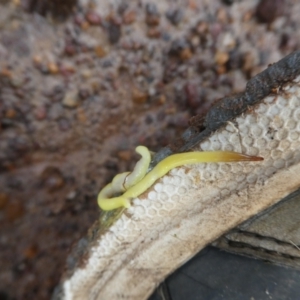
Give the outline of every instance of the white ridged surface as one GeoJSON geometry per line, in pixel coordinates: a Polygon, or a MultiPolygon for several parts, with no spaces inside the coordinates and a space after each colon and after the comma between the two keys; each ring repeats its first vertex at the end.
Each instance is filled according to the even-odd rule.
{"type": "Polygon", "coordinates": [[[234,226],[276,202],[300,186],[300,85],[295,83],[286,88],[276,96],[268,97],[250,112],[239,117],[199,145],[196,150],[230,150],[252,155],[264,156],[264,162],[220,163],[200,164],[175,169],[158,181],[150,190],[134,201],[132,207],[116,222],[91,251],[91,255],[82,269],[77,269],[73,276],[62,284],[66,299],[145,299],[163,278],[190,258],[206,245],[234,226]]]}

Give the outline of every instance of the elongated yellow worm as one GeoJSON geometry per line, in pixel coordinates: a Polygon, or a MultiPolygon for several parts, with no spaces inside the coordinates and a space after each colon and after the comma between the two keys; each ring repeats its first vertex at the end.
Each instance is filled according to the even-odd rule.
{"type": "Polygon", "coordinates": [[[125,178],[130,176],[128,172],[116,175],[112,182],[101,191],[98,196],[98,204],[102,210],[113,210],[121,207],[130,208],[130,200],[140,195],[153,185],[155,181],[162,177],[172,169],[184,165],[208,162],[225,162],[248,161],[259,161],[264,159],[260,157],[251,156],[229,151],[194,152],[190,152],[174,154],[166,158],[157,164],[150,172],[146,174],[150,161],[149,149],[143,146],[137,146],[136,151],[142,155],[142,159],[137,164],[135,168],[135,172],[138,176],[134,175],[132,179],[128,180],[125,178]],[[111,197],[118,192],[120,193],[126,191],[123,195],[116,197],[111,197]],[[130,182],[129,186],[124,184],[130,182]]]}

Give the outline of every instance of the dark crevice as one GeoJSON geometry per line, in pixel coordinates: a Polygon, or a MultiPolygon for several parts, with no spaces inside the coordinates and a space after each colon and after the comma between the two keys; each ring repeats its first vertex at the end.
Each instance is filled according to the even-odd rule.
{"type": "MultiPolygon", "coordinates": [[[[236,249],[246,249],[253,250],[257,252],[264,253],[271,255],[275,257],[282,257],[291,260],[300,262],[300,258],[284,253],[279,252],[274,250],[271,250],[263,248],[257,246],[253,246],[248,244],[244,242],[238,242],[230,240],[226,240],[227,243],[231,250],[236,249]]],[[[248,252],[247,255],[249,255],[248,252]]]]}
{"type": "MultiPolygon", "coordinates": [[[[239,234],[241,234],[248,237],[252,237],[260,240],[264,240],[273,242],[279,245],[286,246],[295,246],[290,243],[280,240],[277,239],[273,237],[268,236],[264,236],[257,233],[246,231],[240,230],[236,232],[239,234]]],[[[300,245],[295,245],[299,247],[300,245]]]]}

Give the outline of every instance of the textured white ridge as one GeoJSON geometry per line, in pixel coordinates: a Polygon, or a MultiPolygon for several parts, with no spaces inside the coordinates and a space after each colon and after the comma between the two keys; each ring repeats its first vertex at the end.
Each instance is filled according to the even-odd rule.
{"type": "Polygon", "coordinates": [[[72,277],[63,283],[64,299],[146,299],[157,285],[171,272],[193,256],[201,249],[231,228],[279,200],[300,186],[300,85],[297,80],[276,95],[268,97],[251,111],[239,117],[198,145],[195,150],[228,150],[265,157],[263,162],[215,163],[199,164],[175,169],[159,180],[146,193],[134,200],[133,204],[98,242],[91,250],[91,254],[84,267],[76,270],[72,277]]]}

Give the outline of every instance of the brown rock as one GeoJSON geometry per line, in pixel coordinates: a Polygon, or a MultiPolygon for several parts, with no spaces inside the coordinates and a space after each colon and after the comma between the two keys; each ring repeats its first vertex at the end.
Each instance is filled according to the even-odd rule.
{"type": "Polygon", "coordinates": [[[204,21],[202,21],[198,23],[195,29],[196,33],[201,34],[199,35],[204,35],[208,33],[209,31],[209,23],[204,21]]]}
{"type": "Polygon", "coordinates": [[[243,58],[243,63],[242,67],[243,71],[247,73],[247,72],[251,72],[252,69],[255,64],[254,62],[254,58],[252,54],[249,51],[247,54],[246,52],[243,58]]]}
{"type": "Polygon", "coordinates": [[[187,106],[193,109],[198,108],[201,102],[201,101],[196,83],[187,82],[187,83],[184,88],[184,89],[186,96],[186,102],[187,106]]]}
{"type": "Polygon", "coordinates": [[[193,10],[197,10],[198,9],[198,5],[196,1],[194,0],[189,0],[188,3],[189,8],[193,10]]]}
{"type": "Polygon", "coordinates": [[[45,106],[40,106],[36,108],[34,112],[35,117],[37,120],[41,120],[45,119],[47,115],[47,111],[45,106]]]}
{"type": "Polygon", "coordinates": [[[28,247],[27,247],[23,253],[24,257],[27,259],[31,259],[35,258],[39,251],[38,246],[34,244],[33,244],[28,247]]]}
{"type": "Polygon", "coordinates": [[[146,6],[146,22],[148,26],[157,26],[160,22],[160,15],[157,9],[157,7],[155,3],[148,3],[146,6]]]}
{"type": "Polygon", "coordinates": [[[9,198],[9,196],[5,193],[0,193],[0,210],[2,210],[7,205],[9,198]]]}
{"type": "Polygon", "coordinates": [[[216,68],[216,70],[219,75],[224,74],[227,72],[227,69],[225,65],[218,65],[216,68]]]}
{"type": "Polygon", "coordinates": [[[77,50],[74,44],[69,42],[67,42],[64,49],[64,53],[69,56],[72,56],[76,54],[77,50]]]}
{"type": "Polygon", "coordinates": [[[148,94],[136,88],[133,88],[132,93],[132,99],[134,103],[138,104],[142,104],[146,102],[148,98],[148,94]]]}
{"type": "Polygon", "coordinates": [[[6,111],[5,116],[5,117],[11,119],[15,118],[17,113],[16,112],[13,108],[10,108],[6,111]]]}
{"type": "Polygon", "coordinates": [[[147,32],[147,36],[150,38],[159,38],[161,33],[159,29],[160,28],[154,27],[150,27],[147,32]]]}
{"type": "Polygon", "coordinates": [[[136,18],[136,12],[133,10],[128,10],[130,11],[126,11],[123,16],[123,20],[124,24],[133,24],[131,23],[135,22],[136,18]]]}
{"type": "Polygon", "coordinates": [[[215,56],[215,60],[218,65],[222,65],[226,64],[229,59],[229,54],[226,52],[224,52],[218,51],[215,56]]]}
{"type": "Polygon", "coordinates": [[[191,48],[185,48],[181,50],[179,55],[181,60],[187,60],[191,58],[192,57],[192,53],[190,49],[191,48]]]}
{"type": "Polygon", "coordinates": [[[284,0],[261,0],[258,5],[256,11],[256,15],[259,21],[263,22],[264,23],[269,23],[273,22],[276,18],[284,14],[285,2],[284,0]]]}
{"type": "Polygon", "coordinates": [[[49,192],[53,192],[60,189],[64,186],[65,182],[64,178],[59,168],[53,166],[49,166],[45,168],[41,175],[42,184],[49,192]]]}
{"type": "Polygon", "coordinates": [[[217,13],[217,20],[222,23],[224,24],[228,23],[228,17],[227,12],[224,8],[220,8],[217,13]]]}
{"type": "Polygon", "coordinates": [[[99,45],[95,47],[95,51],[96,55],[100,58],[104,57],[106,55],[106,51],[104,50],[102,46],[99,45]]]}
{"type": "Polygon", "coordinates": [[[56,63],[52,62],[49,62],[47,66],[50,73],[53,74],[57,74],[59,70],[59,69],[56,63]]]}
{"type": "Polygon", "coordinates": [[[158,98],[158,102],[161,106],[162,105],[166,103],[166,96],[164,95],[160,95],[158,98]]]}
{"type": "Polygon", "coordinates": [[[6,77],[11,78],[12,77],[12,73],[9,69],[5,68],[4,67],[1,71],[0,75],[6,77]]]}
{"type": "Polygon", "coordinates": [[[245,13],[243,16],[242,20],[245,22],[247,22],[251,20],[253,16],[254,12],[253,14],[253,11],[250,11],[250,10],[246,12],[245,13]]]}
{"type": "Polygon", "coordinates": [[[132,154],[130,150],[122,150],[117,153],[118,158],[124,161],[128,161],[132,158],[131,157],[132,154]]]}
{"type": "Polygon", "coordinates": [[[87,30],[90,26],[90,24],[86,21],[84,22],[82,22],[81,26],[82,30],[87,30]]]}
{"type": "Polygon", "coordinates": [[[84,123],[86,123],[87,119],[85,112],[82,108],[78,108],[77,114],[77,118],[79,122],[84,123]]]}
{"type": "Polygon", "coordinates": [[[85,16],[88,23],[92,25],[101,25],[102,21],[101,18],[97,13],[93,11],[88,11],[90,12],[87,12],[86,16],[85,16]]]}

